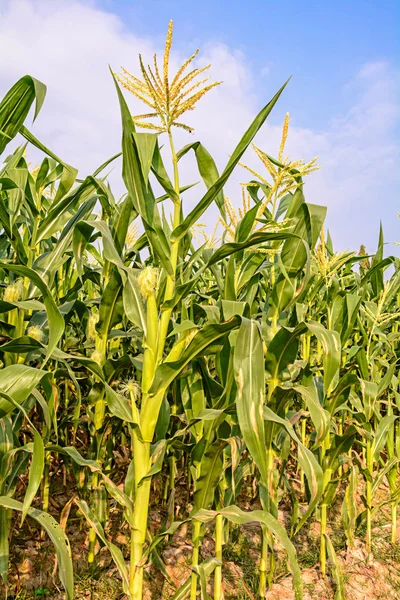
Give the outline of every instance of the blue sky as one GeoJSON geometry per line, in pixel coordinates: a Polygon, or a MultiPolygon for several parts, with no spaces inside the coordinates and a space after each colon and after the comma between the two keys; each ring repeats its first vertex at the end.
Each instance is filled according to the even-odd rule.
{"type": "MultiPolygon", "coordinates": [[[[162,53],[168,21],[174,19],[174,39],[171,67],[176,68],[199,46],[198,66],[212,62],[211,77],[225,82],[205,98],[191,117],[195,130],[193,136],[177,131],[177,147],[199,138],[214,157],[221,171],[244,130],[290,74],[293,78],[257,139],[257,145],[270,154],[277,154],[284,115],[289,111],[291,116],[288,151],[292,159],[320,157],[321,170],[306,179],[305,190],[307,201],[328,206],[328,225],[338,250],[357,249],[361,243],[374,250],[381,218],[388,242],[387,253],[399,253],[394,241],[400,240],[399,198],[400,162],[400,0],[388,0],[263,1],[189,0],[0,0],[0,53],[8,59],[0,62],[0,94],[4,94],[19,76],[29,73],[47,83],[48,92],[44,107],[34,126],[35,134],[65,160],[79,168],[81,177],[90,172],[120,148],[119,112],[107,65],[117,70],[120,65],[137,72],[137,56],[140,51],[145,60],[151,60],[153,52],[162,53]]],[[[240,203],[240,182],[247,178],[239,168],[225,190],[235,205],[240,203]]],[[[188,155],[183,166],[184,184],[199,180],[194,163],[188,155]]],[[[203,193],[200,185],[184,197],[184,211],[189,211],[203,193]]],[[[110,176],[116,195],[124,192],[118,164],[110,176]]],[[[211,229],[216,219],[216,210],[210,210],[203,219],[211,229]]],[[[255,168],[260,167],[251,149],[243,161],[255,168]]],[[[134,114],[144,111],[128,98],[134,114]]],[[[40,160],[33,152],[32,162],[40,160]]]]}
{"type": "Polygon", "coordinates": [[[276,88],[290,75],[294,75],[286,94],[296,103],[296,118],[301,120],[303,126],[324,126],[337,112],[346,108],[346,93],[342,89],[365,63],[385,60],[400,67],[400,0],[322,0],[318,1],[268,0],[204,0],[200,1],[186,0],[103,0],[99,3],[103,8],[121,16],[128,28],[147,36],[159,36],[163,42],[166,24],[172,17],[177,32],[176,45],[190,52],[191,48],[204,45],[204,41],[222,43],[243,52],[249,69],[259,73],[268,68],[269,77],[260,77],[256,84],[267,94],[276,88]]]}

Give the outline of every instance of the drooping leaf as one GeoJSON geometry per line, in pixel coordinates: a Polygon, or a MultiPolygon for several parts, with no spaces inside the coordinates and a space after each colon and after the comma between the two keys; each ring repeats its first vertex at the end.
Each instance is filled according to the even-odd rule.
{"type": "Polygon", "coordinates": [[[13,265],[6,263],[0,263],[0,268],[13,272],[22,277],[28,278],[39,290],[41,292],[46,309],[49,326],[49,336],[45,362],[48,360],[56,347],[64,331],[65,325],[64,320],[59,311],[51,293],[46,284],[37,273],[28,267],[17,265],[13,265]]]}
{"type": "Polygon", "coordinates": [[[35,120],[40,111],[46,94],[46,86],[39,81],[28,75],[26,75],[16,82],[1,101],[0,106],[0,154],[3,152],[7,144],[15,137],[22,127],[25,120],[35,99],[36,101],[36,107],[34,117],[35,120]]]}
{"type": "MultiPolygon", "coordinates": [[[[60,580],[65,589],[67,600],[73,600],[74,596],[74,588],[73,569],[70,546],[68,540],[63,530],[54,518],[48,513],[36,509],[30,508],[27,514],[38,522],[43,527],[50,538],[54,546],[57,553],[59,567],[58,568],[60,580]]],[[[23,504],[17,500],[6,496],[0,496],[0,506],[11,510],[15,510],[22,512],[23,508],[23,504]]]]}

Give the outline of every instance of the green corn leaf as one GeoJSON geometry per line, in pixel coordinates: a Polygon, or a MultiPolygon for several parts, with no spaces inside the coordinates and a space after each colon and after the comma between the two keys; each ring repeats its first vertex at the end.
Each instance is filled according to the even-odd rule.
{"type": "Polygon", "coordinates": [[[106,488],[111,497],[118,502],[119,505],[125,509],[124,515],[129,524],[132,529],[135,527],[133,516],[133,505],[132,501],[127,494],[124,493],[108,476],[101,472],[101,476],[104,482],[106,488]]]}
{"type": "Polygon", "coordinates": [[[354,536],[356,527],[357,513],[357,499],[358,469],[354,464],[351,468],[350,473],[349,482],[346,488],[345,497],[343,502],[341,511],[342,513],[342,520],[346,537],[348,541],[349,547],[354,548],[354,536]]]}
{"type": "MultiPolygon", "coordinates": [[[[31,427],[33,432],[32,460],[29,469],[29,474],[28,485],[25,491],[24,501],[22,506],[21,525],[22,525],[40,486],[42,479],[44,468],[44,446],[42,437],[34,426],[23,408],[14,403],[24,414],[24,415],[31,427]]],[[[6,400],[11,401],[10,396],[6,400]]]]}
{"type": "Polygon", "coordinates": [[[152,385],[149,391],[149,395],[141,411],[141,428],[144,440],[148,440],[147,433],[152,437],[157,421],[158,415],[165,391],[172,382],[190,361],[200,354],[205,351],[207,347],[226,336],[231,331],[235,329],[240,325],[241,320],[240,316],[236,316],[224,323],[206,325],[196,333],[189,345],[183,352],[179,359],[175,361],[162,363],[157,367],[152,385]]]}
{"type": "Polygon", "coordinates": [[[316,431],[315,448],[327,437],[330,427],[331,417],[330,413],[321,406],[318,396],[317,388],[313,385],[308,386],[294,386],[294,390],[300,394],[306,405],[309,412],[316,431]]]}
{"type": "Polygon", "coordinates": [[[74,257],[78,275],[82,280],[85,255],[85,251],[89,243],[89,241],[93,231],[92,225],[84,222],[81,222],[76,224],[74,228],[72,241],[74,257]]]}
{"type": "Polygon", "coordinates": [[[21,526],[29,510],[39,488],[41,482],[44,469],[44,444],[41,436],[30,420],[25,410],[19,405],[8,395],[2,393],[0,395],[22,412],[32,428],[34,439],[32,447],[32,458],[29,471],[28,485],[25,492],[21,520],[21,526]]]}
{"type": "Polygon", "coordinates": [[[304,202],[301,203],[295,216],[294,217],[296,224],[293,230],[297,237],[289,239],[284,243],[280,257],[287,273],[291,275],[296,274],[303,268],[307,260],[307,253],[304,241],[312,248],[312,230],[310,210],[307,204],[304,202]]]}
{"type": "Polygon", "coordinates": [[[61,315],[58,309],[51,293],[46,284],[36,272],[29,268],[24,266],[12,265],[0,262],[0,268],[13,272],[22,277],[28,278],[41,292],[46,309],[49,325],[49,335],[47,351],[45,359],[45,362],[47,362],[57,345],[63,334],[65,326],[63,317],[61,315]]]}
{"type": "Polygon", "coordinates": [[[99,220],[95,220],[91,221],[81,221],[76,223],[73,234],[73,247],[74,255],[79,275],[82,279],[84,252],[91,238],[92,234],[95,229],[100,232],[102,239],[102,248],[104,258],[115,265],[122,270],[125,268],[122,260],[114,244],[114,240],[110,230],[106,222],[99,220]]]}
{"type": "Polygon", "coordinates": [[[53,203],[45,218],[41,222],[37,233],[36,242],[37,244],[43,240],[47,239],[62,228],[69,219],[71,215],[71,211],[75,210],[79,205],[97,195],[97,187],[93,181],[93,178],[88,177],[77,187],[69,194],[53,203]]]}
{"type": "Polygon", "coordinates": [[[75,227],[81,220],[86,218],[92,213],[97,201],[97,197],[94,196],[83,203],[65,225],[57,243],[52,252],[47,255],[44,261],[41,259],[40,268],[41,277],[46,278],[51,282],[53,276],[56,270],[60,268],[65,260],[65,255],[69,248],[75,232],[75,227]]]}
{"type": "Polygon", "coordinates": [[[201,510],[191,516],[192,518],[205,523],[215,518],[216,514],[220,514],[226,519],[238,525],[254,522],[258,522],[266,527],[278,540],[288,555],[289,566],[293,576],[293,589],[296,600],[303,600],[303,584],[300,569],[297,560],[296,551],[283,526],[269,513],[265,511],[258,510],[247,512],[243,511],[235,506],[229,506],[217,511],[205,510],[201,510]]]}
{"type": "Polygon", "coordinates": [[[346,596],[344,586],[344,580],[340,564],[336,555],[334,547],[328,535],[327,534],[323,534],[325,538],[327,551],[330,561],[332,565],[332,575],[335,582],[336,588],[335,593],[334,600],[346,600],[346,596]]]}
{"type": "Polygon", "coordinates": [[[389,387],[392,381],[393,377],[395,373],[398,368],[397,363],[397,361],[391,365],[390,366],[385,374],[380,381],[378,385],[377,396],[379,396],[385,392],[389,387]]]}
{"type": "MultiPolygon", "coordinates": [[[[113,240],[119,254],[122,255],[129,226],[136,218],[138,214],[133,205],[131,197],[128,194],[121,202],[116,205],[115,209],[116,215],[113,220],[112,229],[113,240]]],[[[147,238],[144,233],[139,239],[134,246],[134,250],[139,243],[140,246],[140,240],[142,239],[144,244],[147,244],[147,238]]]]}
{"type": "MultiPolygon", "coordinates": [[[[58,523],[50,514],[31,507],[28,511],[28,515],[37,521],[45,530],[49,536],[54,546],[57,553],[59,568],[59,575],[61,582],[65,588],[67,600],[73,600],[74,596],[74,590],[73,569],[70,546],[67,538],[64,532],[58,523]]],[[[23,504],[15,499],[5,496],[0,496],[0,506],[7,509],[16,510],[22,512],[23,508],[23,504]]]]}
{"type": "Polygon", "coordinates": [[[263,416],[265,420],[277,423],[283,427],[288,433],[292,439],[296,442],[298,450],[298,457],[299,463],[304,472],[308,482],[311,496],[308,508],[296,526],[295,533],[297,533],[310,516],[318,504],[323,492],[323,472],[317,460],[311,450],[304,446],[298,437],[293,427],[289,421],[278,416],[268,407],[264,406],[263,412],[263,416]]]}
{"type": "Polygon", "coordinates": [[[346,394],[348,395],[351,389],[358,381],[358,377],[353,373],[346,373],[339,381],[337,385],[331,395],[326,405],[327,410],[333,415],[336,409],[340,404],[346,394]]]}
{"type": "Polygon", "coordinates": [[[60,454],[64,454],[69,457],[77,464],[84,467],[88,467],[92,472],[100,472],[101,468],[99,463],[93,460],[88,459],[84,459],[75,447],[71,446],[61,446],[54,444],[50,444],[45,447],[46,452],[51,452],[60,454]]]}
{"type": "Polygon", "coordinates": [[[207,264],[208,268],[225,258],[237,252],[244,250],[253,246],[262,244],[269,241],[275,241],[286,240],[289,238],[297,238],[297,235],[287,232],[275,232],[271,233],[265,232],[255,232],[246,241],[239,243],[227,243],[220,246],[212,255],[207,264]]]}
{"type": "MultiPolygon", "coordinates": [[[[64,362],[64,364],[68,364],[67,361],[73,361],[83,366],[93,373],[97,377],[104,382],[105,376],[102,367],[96,362],[90,358],[76,354],[69,354],[62,351],[58,348],[56,348],[53,353],[53,358],[57,359],[64,362]]],[[[69,371],[71,377],[72,379],[71,371],[69,371]]]]}
{"type": "Polygon", "coordinates": [[[341,357],[341,344],[338,332],[325,329],[325,327],[317,322],[311,321],[306,324],[310,332],[317,337],[323,348],[324,354],[323,364],[324,368],[324,390],[326,394],[329,394],[332,388],[334,387],[338,377],[341,357]]]}
{"type": "Polygon", "coordinates": [[[169,177],[164,165],[160,151],[158,143],[156,143],[153,155],[151,169],[155,176],[158,182],[163,188],[166,192],[166,196],[161,198],[157,199],[157,203],[163,199],[170,198],[174,202],[179,202],[179,197],[169,177]]]}
{"type": "Polygon", "coordinates": [[[20,405],[10,396],[0,391],[1,398],[6,400],[9,404],[13,405],[16,409],[21,411],[33,431],[34,439],[32,446],[32,458],[29,470],[28,485],[25,492],[22,511],[21,526],[29,510],[39,488],[41,482],[44,469],[44,444],[41,436],[33,424],[24,408],[20,405]]]}
{"type": "Polygon", "coordinates": [[[126,274],[126,278],[123,284],[123,302],[125,314],[131,322],[143,332],[145,338],[147,332],[146,309],[137,279],[140,272],[138,269],[133,269],[125,266],[124,271],[126,274]]]}
{"type": "Polygon", "coordinates": [[[64,162],[54,154],[51,150],[46,147],[23,125],[20,130],[20,134],[30,143],[43,152],[52,158],[63,167],[61,178],[54,201],[57,202],[68,193],[75,181],[78,171],[73,167],[64,162]]]}
{"type": "Polygon", "coordinates": [[[122,156],[122,152],[118,152],[118,153],[114,155],[108,159],[103,163],[94,171],[93,176],[93,177],[97,177],[100,173],[102,171],[112,162],[121,156],[122,156]]]}
{"type": "Polygon", "coordinates": [[[148,182],[150,170],[152,165],[155,149],[157,142],[157,134],[151,133],[137,133],[136,131],[132,133],[134,137],[138,151],[139,158],[141,165],[143,177],[146,187],[148,186],[148,182]]]}
{"type": "Polygon", "coordinates": [[[276,94],[272,99],[259,113],[241,139],[239,143],[233,152],[223,172],[220,177],[208,190],[201,200],[197,203],[195,208],[191,212],[177,228],[172,232],[171,239],[176,242],[183,237],[194,223],[196,223],[204,212],[216,198],[223,188],[240,159],[269,115],[287,84],[288,80],[276,94]]]}
{"type": "Polygon", "coordinates": [[[101,336],[106,337],[110,332],[113,325],[119,322],[123,310],[122,299],[122,280],[117,270],[113,269],[111,276],[105,289],[102,296],[99,308],[99,320],[96,326],[97,331],[101,336]]]}
{"type": "Polygon", "coordinates": [[[243,218],[238,225],[236,232],[235,239],[235,243],[241,243],[245,242],[251,233],[257,217],[259,209],[259,204],[257,204],[247,212],[245,214],[243,218]]]}
{"type": "Polygon", "coordinates": [[[28,75],[26,75],[19,80],[7,93],[0,103],[0,154],[3,152],[6,146],[17,134],[20,130],[28,114],[32,104],[36,99],[36,105],[34,119],[35,120],[43,104],[46,92],[46,86],[39,81],[28,75]]]}
{"type": "Polygon", "coordinates": [[[236,342],[234,354],[234,370],[237,387],[236,404],[239,424],[243,438],[260,472],[263,483],[267,486],[268,474],[265,446],[265,433],[263,411],[265,396],[264,360],[261,336],[257,323],[248,319],[243,318],[236,342]]]}
{"type": "Polygon", "coordinates": [[[8,193],[9,228],[13,229],[20,212],[21,208],[25,203],[25,190],[27,183],[28,173],[27,169],[16,168],[14,169],[8,169],[8,176],[15,182],[16,186],[14,189],[10,189],[8,193]]]}
{"type": "Polygon", "coordinates": [[[139,155],[140,151],[136,142],[136,132],[132,118],[124,98],[115,78],[111,71],[113,77],[119,101],[122,123],[122,149],[123,161],[122,176],[130,197],[137,212],[141,216],[145,231],[151,246],[155,254],[169,275],[173,275],[173,271],[170,259],[170,245],[162,228],[156,201],[150,186],[146,184],[139,155]]]}
{"type": "Polygon", "coordinates": [[[108,407],[111,413],[115,416],[126,422],[131,424],[139,428],[139,420],[138,411],[136,407],[132,407],[127,399],[127,398],[116,392],[106,383],[105,386],[107,402],[108,407]]]}
{"type": "Polygon", "coordinates": [[[265,370],[271,381],[278,383],[284,371],[287,369],[288,365],[293,363],[296,358],[298,350],[299,338],[307,329],[306,324],[301,324],[293,330],[283,327],[275,334],[268,347],[265,362],[265,370]]]}
{"type": "Polygon", "coordinates": [[[158,441],[154,446],[151,456],[152,465],[148,472],[141,479],[138,483],[138,488],[146,479],[150,479],[161,471],[163,467],[164,459],[167,448],[167,440],[163,439],[158,441]]]}
{"type": "Polygon", "coordinates": [[[372,496],[374,496],[378,490],[384,479],[388,474],[389,476],[392,469],[396,473],[397,466],[400,462],[400,458],[392,457],[378,473],[374,478],[372,488],[372,496]]]}
{"type": "Polygon", "coordinates": [[[81,511],[92,528],[95,530],[96,534],[108,549],[118,570],[122,580],[122,585],[124,593],[129,594],[129,575],[123,555],[120,549],[114,544],[107,539],[102,526],[97,517],[84,500],[76,499],[75,501],[81,511]]]}
{"type": "MultiPolygon", "coordinates": [[[[191,576],[189,576],[183,585],[181,585],[175,593],[171,600],[184,600],[186,599],[191,587],[191,576]]],[[[200,566],[202,569],[206,578],[209,577],[220,563],[216,558],[208,558],[202,562],[200,566]]]]}
{"type": "MultiPolygon", "coordinates": [[[[177,160],[179,161],[185,154],[191,150],[193,150],[195,155],[199,172],[208,190],[219,180],[219,173],[215,163],[212,157],[203,145],[199,142],[195,142],[187,145],[177,152],[177,160]]],[[[223,191],[221,190],[216,194],[215,201],[223,218],[226,218],[226,213],[224,203],[223,191]]]]}
{"type": "Polygon", "coordinates": [[[26,310],[30,310],[35,311],[33,310],[44,311],[45,309],[45,305],[37,300],[28,300],[24,301],[20,301],[10,302],[0,301],[0,312],[7,312],[16,308],[20,308],[26,310]]]}
{"type": "Polygon", "coordinates": [[[61,159],[57,156],[49,149],[45,146],[23,125],[21,128],[19,133],[30,143],[49,156],[54,159],[57,163],[61,164],[64,168],[68,168],[76,174],[77,170],[67,164],[61,159]]]}
{"type": "Polygon", "coordinates": [[[21,336],[23,337],[13,339],[8,342],[1,344],[0,349],[4,352],[9,352],[19,354],[24,354],[29,352],[40,351],[44,351],[44,345],[36,340],[28,336],[21,336]]]}
{"type": "Polygon", "coordinates": [[[350,425],[345,431],[342,436],[336,434],[331,441],[331,447],[327,453],[328,461],[328,465],[330,469],[334,472],[339,466],[339,458],[342,454],[346,454],[352,445],[356,434],[356,430],[354,426],[350,425]]]}
{"type": "Polygon", "coordinates": [[[399,417],[395,415],[387,415],[381,419],[378,425],[374,436],[373,447],[373,456],[375,461],[379,460],[380,452],[384,447],[386,443],[388,435],[390,429],[393,424],[399,417]]]}
{"type": "Polygon", "coordinates": [[[376,270],[370,272],[370,276],[371,282],[375,297],[378,297],[382,291],[384,287],[384,269],[378,266],[381,265],[383,258],[384,241],[384,237],[382,225],[382,222],[380,222],[379,236],[378,247],[371,266],[372,268],[377,267],[376,270]]]}
{"type": "Polygon", "coordinates": [[[362,394],[363,404],[363,410],[366,422],[368,422],[372,417],[374,410],[375,403],[378,396],[378,386],[375,382],[367,381],[363,379],[359,379],[362,394]]]}
{"type": "Polygon", "coordinates": [[[380,278],[381,276],[378,272],[384,272],[386,268],[395,262],[395,256],[390,256],[372,265],[371,267],[360,281],[360,288],[364,285],[376,275],[380,278]]]}
{"type": "Polygon", "coordinates": [[[19,405],[27,399],[34,389],[47,374],[46,371],[34,368],[27,365],[15,364],[6,367],[0,371],[0,391],[2,394],[0,398],[0,419],[14,410],[14,404],[5,398],[4,394],[11,397],[15,403],[19,405]]]}
{"type": "Polygon", "coordinates": [[[27,515],[32,502],[33,501],[40,486],[44,469],[44,447],[42,438],[38,431],[33,427],[34,438],[32,459],[29,471],[29,477],[28,486],[26,490],[24,498],[21,522],[22,523],[27,515]]]}
{"type": "Polygon", "coordinates": [[[7,586],[8,582],[9,558],[9,535],[11,524],[11,511],[1,506],[0,511],[0,574],[2,578],[4,585],[7,586]]]}
{"type": "Polygon", "coordinates": [[[214,500],[215,491],[222,474],[223,468],[222,451],[227,442],[218,439],[215,443],[210,446],[203,456],[200,465],[200,471],[199,476],[196,482],[194,497],[194,506],[193,510],[196,514],[200,509],[206,509],[210,508],[214,500]]]}

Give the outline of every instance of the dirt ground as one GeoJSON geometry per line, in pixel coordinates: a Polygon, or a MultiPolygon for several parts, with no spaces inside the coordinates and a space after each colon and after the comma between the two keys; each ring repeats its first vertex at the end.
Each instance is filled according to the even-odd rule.
{"type": "MultiPolygon", "coordinates": [[[[362,527],[358,530],[354,548],[348,548],[340,524],[340,515],[332,511],[329,533],[342,570],[346,600],[400,600],[400,525],[398,532],[398,544],[390,544],[389,515],[382,511],[374,524],[372,552],[368,555],[362,540],[362,527]]],[[[0,598],[10,600],[64,600],[64,594],[58,590],[53,546],[32,520],[27,519],[20,530],[17,516],[13,524],[10,552],[10,569],[8,595],[0,583],[0,598]]],[[[127,600],[122,592],[120,578],[107,549],[98,547],[96,567],[89,572],[87,568],[87,526],[83,518],[73,506],[65,527],[71,544],[76,575],[76,600],[127,600]]],[[[255,524],[230,528],[228,543],[224,547],[223,575],[225,600],[234,599],[240,600],[257,598],[260,528],[255,524]]],[[[192,549],[190,524],[185,524],[166,542],[161,544],[158,549],[165,573],[152,561],[146,569],[145,600],[170,599],[191,573],[190,565],[192,549]]],[[[324,579],[319,572],[318,522],[304,527],[294,540],[304,581],[304,600],[337,600],[335,582],[330,574],[324,579]]],[[[274,582],[267,595],[267,600],[294,600],[284,552],[276,545],[276,568],[274,582]]],[[[120,509],[111,502],[107,536],[128,555],[129,531],[121,523],[120,509]]],[[[59,519],[61,510],[71,495],[55,489],[51,496],[51,512],[59,519]]],[[[150,510],[150,529],[154,532],[160,528],[166,513],[165,507],[156,504],[150,510]]],[[[201,558],[206,559],[215,555],[211,525],[205,532],[201,550],[201,558]]],[[[185,491],[178,489],[174,515],[181,521],[187,508],[185,491]]],[[[239,503],[244,510],[260,508],[256,502],[247,501],[244,496],[239,503]]],[[[281,521],[288,520],[288,513],[284,506],[279,515],[281,521]]],[[[212,596],[212,575],[208,592],[212,596]]],[[[328,573],[333,572],[328,562],[328,573]]]]}

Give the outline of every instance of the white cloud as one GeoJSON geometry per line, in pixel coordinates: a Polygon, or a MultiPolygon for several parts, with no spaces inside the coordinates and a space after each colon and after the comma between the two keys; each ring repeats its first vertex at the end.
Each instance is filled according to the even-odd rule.
{"type": "Polygon", "coordinates": [[[271,68],[270,66],[266,66],[262,68],[260,72],[261,77],[266,77],[270,74],[271,70],[271,68]]]}
{"type": "MultiPolygon", "coordinates": [[[[371,250],[375,247],[380,218],[383,221],[387,239],[391,241],[399,239],[396,213],[398,209],[396,194],[400,181],[398,165],[400,154],[400,146],[396,137],[396,126],[399,122],[400,112],[400,104],[396,94],[399,76],[387,63],[372,63],[364,66],[347,88],[348,93],[352,99],[352,104],[346,114],[335,117],[329,128],[322,136],[320,150],[318,141],[316,147],[323,169],[315,177],[315,188],[312,195],[317,200],[317,193],[321,195],[321,201],[329,206],[329,218],[336,237],[342,245],[348,246],[363,243],[371,250]]],[[[396,251],[392,245],[390,252],[396,251]]]]}
{"type": "MultiPolygon", "coordinates": [[[[120,143],[120,125],[118,104],[108,65],[117,70],[121,64],[131,70],[136,70],[138,53],[149,59],[155,51],[162,55],[159,39],[149,39],[127,30],[117,15],[100,10],[94,3],[75,0],[4,0],[0,5],[0,55],[8,58],[0,63],[0,92],[4,93],[21,76],[28,73],[48,84],[48,94],[42,111],[34,127],[35,134],[65,160],[78,167],[81,176],[92,171],[107,158],[119,150],[120,143]]],[[[309,201],[329,205],[328,222],[338,247],[355,247],[364,242],[369,249],[374,249],[379,218],[383,216],[389,239],[400,239],[397,231],[395,191],[399,182],[398,170],[399,150],[393,131],[399,120],[399,102],[395,94],[398,75],[386,62],[366,64],[343,91],[349,107],[345,114],[334,115],[328,127],[320,131],[303,128],[296,121],[296,105],[290,107],[294,122],[288,143],[288,150],[293,158],[318,156],[323,168],[306,183],[306,196],[309,201]]],[[[212,77],[224,80],[224,85],[212,90],[188,119],[196,130],[192,137],[177,131],[177,147],[198,139],[202,141],[222,170],[236,143],[266,99],[258,96],[256,85],[259,75],[268,80],[268,71],[253,75],[246,66],[247,59],[242,53],[221,44],[205,43],[198,64],[212,63],[212,77]]],[[[272,155],[279,148],[280,128],[273,119],[257,136],[257,144],[272,155]]],[[[226,190],[234,202],[240,195],[237,183],[247,178],[238,168],[226,190]]],[[[199,180],[192,157],[185,157],[184,183],[199,180]]],[[[186,210],[198,200],[201,192],[200,186],[186,196],[186,210]]],[[[111,179],[118,194],[123,191],[117,165],[111,179]]],[[[173,51],[172,67],[181,63],[185,56],[173,51]]],[[[205,217],[211,226],[215,219],[215,210],[210,210],[205,217]]],[[[258,162],[249,152],[245,162],[254,165],[258,162]]]]}

